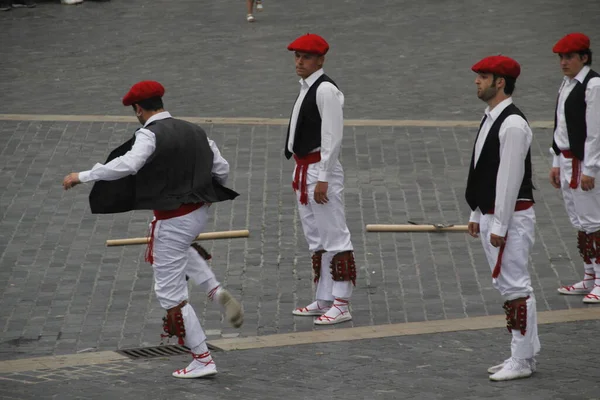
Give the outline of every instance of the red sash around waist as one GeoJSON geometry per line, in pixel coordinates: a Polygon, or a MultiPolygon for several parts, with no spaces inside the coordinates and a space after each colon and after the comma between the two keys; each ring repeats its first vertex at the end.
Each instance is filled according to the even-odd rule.
{"type": "Polygon", "coordinates": [[[572,169],[571,180],[569,186],[570,188],[575,189],[579,186],[579,183],[581,171],[581,160],[577,159],[570,150],[561,150],[561,154],[567,159],[572,159],[572,169]]]}
{"type": "MultiPolygon", "coordinates": [[[[526,210],[530,208],[534,205],[534,202],[530,200],[517,200],[514,211],[522,211],[526,210]]],[[[493,208],[486,212],[486,214],[494,214],[495,212],[495,208],[493,208]]]]}
{"type": "Polygon", "coordinates": [[[321,158],[320,152],[316,152],[310,153],[304,157],[300,157],[294,154],[294,158],[296,161],[296,166],[294,179],[292,183],[292,186],[295,192],[300,189],[301,193],[300,198],[300,203],[304,205],[308,205],[307,179],[307,175],[308,165],[320,162],[321,158]]]}

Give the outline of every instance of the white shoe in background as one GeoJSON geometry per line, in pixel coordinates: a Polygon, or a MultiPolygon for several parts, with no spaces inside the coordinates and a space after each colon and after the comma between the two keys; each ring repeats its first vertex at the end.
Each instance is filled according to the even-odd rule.
{"type": "Polygon", "coordinates": [[[518,379],[530,377],[533,373],[530,364],[528,360],[524,360],[518,359],[512,357],[505,362],[500,370],[492,375],[488,378],[493,381],[502,381],[518,379]]]}

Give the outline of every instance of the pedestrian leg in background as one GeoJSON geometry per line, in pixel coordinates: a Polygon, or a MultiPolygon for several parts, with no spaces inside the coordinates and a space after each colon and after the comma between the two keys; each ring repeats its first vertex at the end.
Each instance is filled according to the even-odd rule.
{"type": "Polygon", "coordinates": [[[247,6],[247,14],[246,18],[248,22],[254,22],[255,20],[255,19],[253,15],[254,0],[246,0],[247,6]]]}

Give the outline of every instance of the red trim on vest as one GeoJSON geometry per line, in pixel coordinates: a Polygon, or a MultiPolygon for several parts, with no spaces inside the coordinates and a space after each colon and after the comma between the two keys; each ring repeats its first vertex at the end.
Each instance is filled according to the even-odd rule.
{"type": "Polygon", "coordinates": [[[150,239],[146,250],[145,259],[149,263],[153,264],[153,251],[154,235],[155,231],[156,221],[169,219],[186,215],[202,207],[204,204],[202,201],[201,203],[187,204],[183,204],[178,208],[174,210],[154,210],[154,214],[155,218],[151,223],[151,228],[150,239]]]}
{"type": "Polygon", "coordinates": [[[307,179],[307,175],[308,165],[320,162],[321,158],[320,152],[313,152],[304,157],[300,157],[294,154],[294,158],[296,161],[296,166],[294,179],[292,183],[292,186],[295,192],[300,189],[301,193],[300,198],[300,203],[304,205],[308,205],[307,179]]]}
{"type": "Polygon", "coordinates": [[[567,159],[572,159],[572,173],[571,180],[569,186],[570,188],[575,189],[579,186],[580,175],[581,173],[581,161],[575,157],[573,153],[569,150],[561,150],[561,154],[567,159]]]}

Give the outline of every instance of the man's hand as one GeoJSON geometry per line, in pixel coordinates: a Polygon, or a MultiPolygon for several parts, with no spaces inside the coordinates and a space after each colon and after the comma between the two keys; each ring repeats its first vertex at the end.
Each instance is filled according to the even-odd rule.
{"type": "Polygon", "coordinates": [[[314,195],[315,202],[318,204],[326,204],[328,201],[327,193],[328,189],[328,182],[326,182],[318,181],[315,188],[314,195]]]}
{"type": "Polygon", "coordinates": [[[554,167],[552,168],[551,168],[549,176],[550,182],[552,186],[558,189],[561,185],[560,184],[560,168],[554,167]]]}
{"type": "Polygon", "coordinates": [[[492,246],[496,247],[500,247],[504,245],[506,240],[505,241],[505,237],[498,236],[494,234],[491,234],[490,243],[491,241],[492,246]]]}
{"type": "Polygon", "coordinates": [[[594,189],[595,185],[595,178],[590,176],[584,175],[583,176],[582,174],[580,184],[581,182],[581,187],[583,191],[589,191],[594,189]]]}
{"type": "Polygon", "coordinates": [[[79,173],[71,173],[65,177],[63,181],[63,186],[65,190],[68,190],[73,187],[81,183],[79,179],[79,173]]]}
{"type": "Polygon", "coordinates": [[[479,223],[471,222],[469,222],[468,225],[468,232],[472,237],[477,238],[479,237],[480,228],[479,223]]]}

